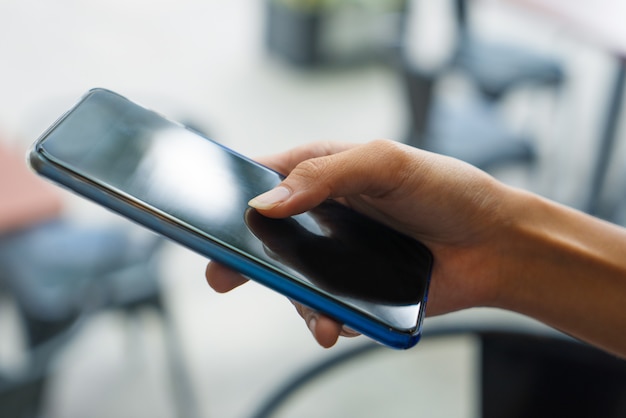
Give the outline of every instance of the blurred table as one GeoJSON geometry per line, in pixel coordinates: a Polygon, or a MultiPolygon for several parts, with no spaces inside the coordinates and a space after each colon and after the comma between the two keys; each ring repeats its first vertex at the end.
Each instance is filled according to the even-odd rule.
{"type": "Polygon", "coordinates": [[[617,68],[614,81],[610,88],[606,112],[606,118],[598,145],[596,160],[594,164],[589,193],[584,208],[590,214],[606,217],[612,215],[605,212],[601,200],[604,194],[606,179],[609,168],[611,156],[615,148],[618,134],[619,117],[621,113],[625,91],[626,69],[626,1],[622,0],[508,0],[509,2],[542,14],[550,18],[570,31],[573,35],[593,43],[616,57],[617,61],[617,68]]]}

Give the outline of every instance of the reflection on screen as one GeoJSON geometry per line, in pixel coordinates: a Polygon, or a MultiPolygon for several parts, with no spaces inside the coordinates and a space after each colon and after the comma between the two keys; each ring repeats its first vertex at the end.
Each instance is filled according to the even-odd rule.
{"type": "Polygon", "coordinates": [[[46,140],[45,147],[51,155],[69,161],[73,168],[84,176],[106,184],[123,194],[154,208],[215,241],[291,278],[333,295],[343,302],[398,328],[411,329],[415,327],[426,289],[431,257],[421,244],[369,220],[338,204],[329,202],[307,213],[283,220],[268,219],[248,208],[247,203],[251,198],[271,188],[280,182],[280,175],[226,150],[220,145],[115,95],[94,93],[69,115],[46,140]]]}
{"type": "Polygon", "coordinates": [[[271,219],[263,216],[253,209],[247,209],[245,218],[246,223],[254,235],[263,243],[266,253],[274,260],[299,272],[317,286],[333,294],[371,302],[392,305],[409,305],[417,303],[422,296],[421,289],[415,285],[416,279],[415,272],[428,270],[428,265],[418,264],[426,261],[414,256],[415,249],[411,239],[402,235],[388,236],[385,240],[380,239],[386,228],[377,223],[370,222],[337,203],[329,202],[312,210],[307,214],[322,226],[323,233],[316,233],[309,230],[295,217],[284,219],[271,219]],[[391,273],[396,273],[393,279],[387,278],[391,273]],[[394,285],[390,286],[383,285],[389,282],[394,285]],[[393,264],[393,272],[388,267],[393,264]]]}

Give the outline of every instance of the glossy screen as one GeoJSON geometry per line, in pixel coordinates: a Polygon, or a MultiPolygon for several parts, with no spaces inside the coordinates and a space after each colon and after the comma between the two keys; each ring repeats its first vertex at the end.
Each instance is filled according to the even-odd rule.
{"type": "Polygon", "coordinates": [[[284,276],[286,280],[295,280],[316,289],[393,327],[409,330],[416,328],[421,304],[425,297],[431,260],[428,251],[418,242],[370,220],[334,202],[328,202],[311,211],[291,218],[278,220],[266,218],[248,207],[247,201],[281,182],[281,176],[183,127],[114,94],[96,91],[90,94],[51,131],[40,145],[50,159],[89,180],[100,184],[129,200],[162,214],[183,226],[284,276]]]}

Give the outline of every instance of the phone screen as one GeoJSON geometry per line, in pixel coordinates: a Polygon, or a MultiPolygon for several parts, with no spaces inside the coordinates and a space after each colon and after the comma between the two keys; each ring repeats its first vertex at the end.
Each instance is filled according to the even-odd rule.
{"type": "Polygon", "coordinates": [[[38,146],[48,159],[138,205],[147,208],[216,243],[273,271],[288,280],[296,281],[359,311],[390,327],[403,330],[414,330],[418,325],[422,305],[425,301],[431,265],[431,254],[421,243],[369,219],[333,201],[329,201],[308,212],[285,219],[269,219],[248,207],[247,202],[255,196],[272,188],[281,181],[282,176],[182,126],[110,92],[93,91],[48,132],[38,146]]]}

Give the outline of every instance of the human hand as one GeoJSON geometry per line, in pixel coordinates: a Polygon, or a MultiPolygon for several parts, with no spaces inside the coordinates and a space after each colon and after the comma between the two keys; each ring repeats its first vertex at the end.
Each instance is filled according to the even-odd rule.
{"type": "MultiPolygon", "coordinates": [[[[299,147],[287,152],[260,160],[262,163],[289,176],[277,187],[252,200],[249,204],[265,216],[276,218],[286,217],[312,209],[328,198],[333,198],[424,243],[434,255],[435,263],[432,274],[427,314],[436,315],[478,305],[488,305],[493,297],[497,277],[490,268],[496,250],[494,237],[500,233],[497,225],[503,223],[501,206],[508,189],[480,170],[454,159],[430,153],[391,141],[380,140],[361,145],[321,142],[299,147]]],[[[304,318],[316,339],[324,347],[332,346],[340,335],[355,335],[329,318],[296,303],[299,314],[304,318]]],[[[209,283],[217,292],[226,292],[244,283],[247,279],[220,264],[210,263],[205,274],[209,283]]]]}

